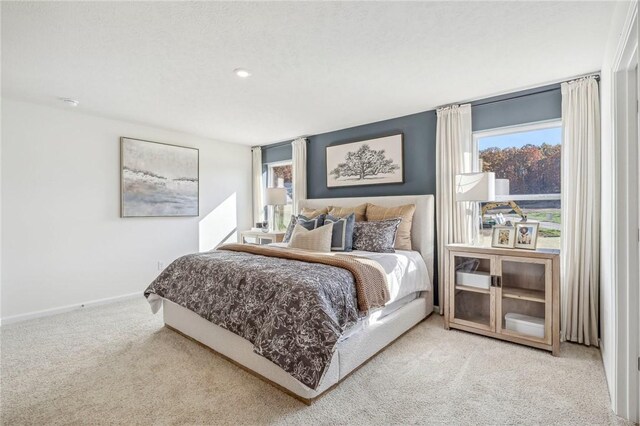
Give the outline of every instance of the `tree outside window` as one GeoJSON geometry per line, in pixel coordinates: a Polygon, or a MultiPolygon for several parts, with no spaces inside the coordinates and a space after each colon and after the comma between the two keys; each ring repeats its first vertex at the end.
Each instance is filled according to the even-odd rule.
{"type": "MultiPolygon", "coordinates": [[[[475,133],[474,137],[483,171],[493,171],[496,175],[496,179],[509,179],[510,189],[510,196],[523,210],[530,220],[541,223],[538,237],[538,247],[551,248],[560,248],[561,221],[561,155],[562,151],[561,140],[561,121],[548,122],[475,133]]],[[[483,225],[483,237],[487,239],[491,238],[491,228],[496,222],[495,215],[501,213],[509,220],[515,222],[520,220],[519,216],[508,207],[501,207],[487,212],[483,225]]]]}

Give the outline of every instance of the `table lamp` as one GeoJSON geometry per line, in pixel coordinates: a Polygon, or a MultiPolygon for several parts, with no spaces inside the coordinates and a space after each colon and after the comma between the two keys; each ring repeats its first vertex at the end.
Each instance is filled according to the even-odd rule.
{"type": "MultiPolygon", "coordinates": [[[[455,180],[456,202],[466,202],[479,203],[483,202],[494,201],[496,197],[496,184],[495,173],[491,172],[479,172],[475,173],[468,173],[456,175],[455,180]]],[[[472,244],[479,245],[481,242],[479,227],[483,225],[481,222],[473,227],[472,244]]],[[[476,215],[475,208],[471,215],[481,220],[479,215],[476,215]]],[[[476,203],[474,207],[479,206],[476,203]]]]}
{"type": "Polygon", "coordinates": [[[269,225],[272,231],[277,231],[280,229],[275,226],[281,218],[281,212],[276,210],[276,206],[280,207],[287,204],[287,190],[284,188],[267,188],[265,194],[265,205],[272,206],[272,211],[273,223],[269,225]]]}

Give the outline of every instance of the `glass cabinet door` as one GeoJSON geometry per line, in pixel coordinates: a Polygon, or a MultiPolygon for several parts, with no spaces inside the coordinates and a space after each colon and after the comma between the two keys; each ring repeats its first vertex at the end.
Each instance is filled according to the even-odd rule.
{"type": "Polygon", "coordinates": [[[551,344],[552,277],[550,260],[512,257],[501,257],[498,263],[498,282],[496,302],[497,332],[538,341],[547,344],[551,344]]]}
{"type": "Polygon", "coordinates": [[[494,288],[492,284],[495,266],[495,256],[473,253],[451,252],[449,260],[449,273],[451,277],[449,284],[449,321],[458,324],[495,332],[494,288]]]}

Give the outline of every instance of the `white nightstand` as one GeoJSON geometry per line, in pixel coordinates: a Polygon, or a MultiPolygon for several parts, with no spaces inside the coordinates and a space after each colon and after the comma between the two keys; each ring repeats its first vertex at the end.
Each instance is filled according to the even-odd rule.
{"type": "Polygon", "coordinates": [[[247,230],[240,233],[242,243],[263,244],[282,242],[285,234],[285,232],[273,231],[268,232],[264,232],[260,230],[247,230]],[[255,242],[246,241],[247,239],[254,240],[255,242]]]}

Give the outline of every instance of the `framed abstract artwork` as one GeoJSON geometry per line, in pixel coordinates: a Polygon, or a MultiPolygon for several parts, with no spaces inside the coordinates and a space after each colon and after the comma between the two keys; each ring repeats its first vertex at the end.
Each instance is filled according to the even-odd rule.
{"type": "Polygon", "coordinates": [[[326,147],[326,175],[328,188],[337,187],[400,183],[404,183],[403,154],[403,134],[394,135],[330,146],[326,147]]]}
{"type": "Polygon", "coordinates": [[[176,217],[199,216],[199,153],[198,149],[123,137],[120,139],[121,151],[121,217],[176,217]]]}

